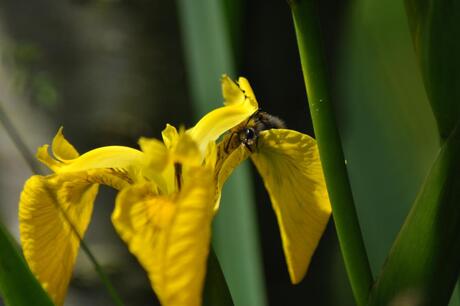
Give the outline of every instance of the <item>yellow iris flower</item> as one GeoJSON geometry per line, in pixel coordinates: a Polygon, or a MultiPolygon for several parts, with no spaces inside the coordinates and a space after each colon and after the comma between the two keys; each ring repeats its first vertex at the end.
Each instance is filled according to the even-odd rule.
{"type": "Polygon", "coordinates": [[[27,263],[57,306],[63,304],[81,240],[88,226],[99,184],[107,185],[119,190],[112,218],[116,230],[147,272],[153,288],[162,305],[200,305],[211,235],[211,222],[218,208],[222,186],[235,167],[250,155],[263,178],[279,221],[290,275],[294,283],[299,282],[305,274],[312,254],[321,236],[330,214],[330,208],[316,145],[313,139],[297,132],[283,129],[260,132],[256,153],[252,154],[240,143],[228,149],[229,135],[216,145],[217,139],[225,132],[241,125],[258,110],[258,105],[247,79],[240,78],[238,84],[224,76],[222,83],[225,106],[212,111],[206,115],[191,129],[179,132],[169,124],[162,133],[163,141],[141,138],[139,142],[141,150],[118,146],[97,148],[82,155],[65,139],[60,128],[52,143],[52,157],[48,151],[48,144],[38,149],[37,157],[55,173],[47,176],[33,175],[26,183],[21,195],[19,216],[21,240],[27,263]]]}

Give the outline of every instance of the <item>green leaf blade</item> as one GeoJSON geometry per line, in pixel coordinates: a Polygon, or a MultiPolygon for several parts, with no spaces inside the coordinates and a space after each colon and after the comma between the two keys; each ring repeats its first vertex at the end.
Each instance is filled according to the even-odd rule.
{"type": "Polygon", "coordinates": [[[221,268],[219,262],[213,249],[211,248],[208,258],[207,265],[207,271],[205,284],[203,298],[203,305],[208,306],[216,305],[227,306],[234,306],[233,301],[231,295],[221,268]]]}
{"type": "Polygon", "coordinates": [[[7,306],[50,306],[54,305],[46,293],[31,272],[18,250],[13,239],[1,223],[0,226],[0,292],[3,299],[7,306]]]}
{"type": "Polygon", "coordinates": [[[460,153],[460,129],[456,128],[441,150],[391,250],[381,274],[371,294],[369,305],[390,305],[403,299],[409,298],[415,305],[447,305],[458,277],[460,269],[460,208],[458,204],[460,200],[460,161],[458,157],[460,153]]]}
{"type": "Polygon", "coordinates": [[[405,3],[414,46],[420,65],[425,86],[428,95],[436,118],[441,137],[445,139],[453,129],[460,116],[460,89],[458,85],[460,81],[460,2],[443,0],[406,0],[405,3]]]}

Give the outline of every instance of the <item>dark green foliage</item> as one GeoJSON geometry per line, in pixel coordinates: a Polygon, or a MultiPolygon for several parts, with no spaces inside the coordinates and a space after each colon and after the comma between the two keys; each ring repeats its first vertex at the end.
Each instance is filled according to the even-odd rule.
{"type": "Polygon", "coordinates": [[[460,129],[456,128],[442,148],[394,244],[371,296],[370,305],[387,305],[391,302],[395,303],[404,299],[408,301],[406,305],[447,305],[453,289],[457,280],[460,267],[460,160],[460,129]]]}
{"type": "Polygon", "coordinates": [[[52,306],[53,304],[50,299],[41,286],[32,274],[29,269],[23,258],[20,254],[17,246],[13,239],[3,226],[0,223],[0,291],[1,297],[7,306],[52,306]]]}
{"type": "Polygon", "coordinates": [[[406,0],[406,9],[415,49],[419,62],[426,90],[430,100],[437,121],[440,134],[443,139],[447,138],[458,120],[460,113],[460,31],[460,2],[449,0],[406,0]]]}

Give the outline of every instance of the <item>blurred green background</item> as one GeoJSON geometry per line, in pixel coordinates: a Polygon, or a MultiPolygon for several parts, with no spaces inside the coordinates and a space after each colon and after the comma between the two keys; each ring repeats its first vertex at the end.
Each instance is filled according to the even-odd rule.
{"type": "MultiPolygon", "coordinates": [[[[262,109],[285,120],[289,128],[313,135],[290,10],[285,1],[222,1],[92,0],[38,0],[34,1],[6,0],[0,6],[0,101],[31,149],[50,142],[59,126],[63,125],[68,139],[82,152],[97,146],[116,144],[135,146],[139,136],[159,137],[166,123],[190,127],[205,112],[221,105],[219,77],[222,73],[249,78],[262,109]]],[[[337,118],[353,192],[374,277],[378,274],[393,241],[439,148],[434,119],[429,106],[415,59],[403,4],[394,0],[384,2],[367,0],[346,1],[326,0],[318,6],[337,118]]],[[[354,305],[332,222],[323,237],[306,278],[297,286],[290,285],[276,220],[261,180],[249,162],[225,188],[221,212],[216,220],[213,242],[236,305],[354,305]]],[[[98,198],[87,241],[119,291],[127,305],[156,305],[156,301],[143,272],[116,235],[109,221],[115,192],[104,188],[98,198]]],[[[22,184],[31,173],[3,129],[0,129],[0,166],[1,219],[17,237],[17,203],[22,184]]],[[[84,255],[80,254],[66,305],[110,305],[110,301],[84,255]]]]}

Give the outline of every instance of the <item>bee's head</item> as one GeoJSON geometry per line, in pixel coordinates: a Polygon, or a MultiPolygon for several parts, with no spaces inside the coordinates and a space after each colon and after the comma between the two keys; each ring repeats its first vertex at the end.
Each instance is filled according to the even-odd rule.
{"type": "Polygon", "coordinates": [[[278,129],[285,128],[284,122],[280,119],[267,113],[263,112],[259,109],[259,110],[249,117],[248,120],[244,121],[237,126],[231,129],[231,135],[225,148],[225,150],[228,154],[229,148],[234,148],[242,144],[252,153],[257,149],[257,140],[259,136],[260,132],[271,129],[278,129]],[[237,135],[239,141],[233,141],[233,135],[237,135]]]}
{"type": "Polygon", "coordinates": [[[251,127],[246,127],[239,132],[239,137],[241,142],[245,143],[248,145],[252,145],[254,142],[257,136],[255,130],[251,127]]]}

